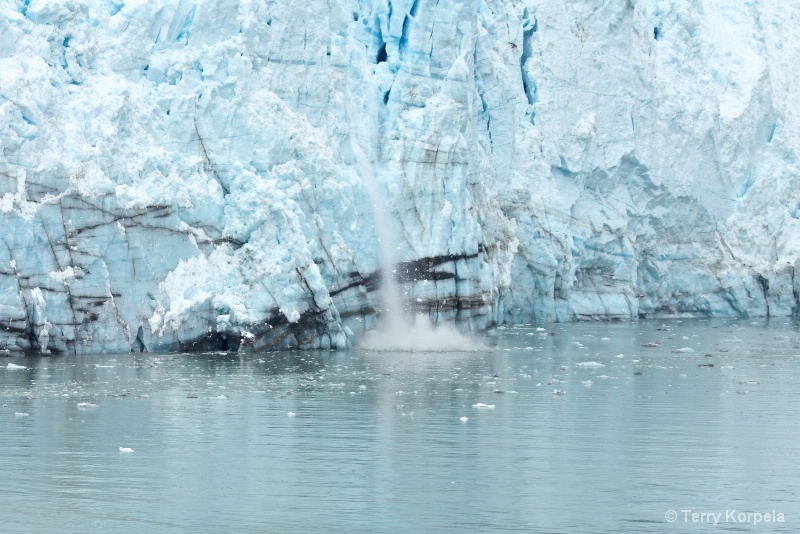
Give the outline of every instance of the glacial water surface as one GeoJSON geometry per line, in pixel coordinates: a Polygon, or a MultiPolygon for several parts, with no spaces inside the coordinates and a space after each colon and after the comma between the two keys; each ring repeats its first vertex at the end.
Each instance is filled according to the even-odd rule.
{"type": "Polygon", "coordinates": [[[0,529],[4,532],[185,532],[234,533],[279,532],[799,532],[800,524],[800,324],[785,320],[684,320],[507,327],[500,329],[499,346],[472,352],[306,352],[240,355],[221,353],[158,355],[144,353],[82,357],[0,358],[0,529]]]}

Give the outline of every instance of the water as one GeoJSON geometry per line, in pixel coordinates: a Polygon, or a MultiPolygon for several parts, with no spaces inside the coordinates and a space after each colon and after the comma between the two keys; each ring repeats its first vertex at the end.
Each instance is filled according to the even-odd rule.
{"type": "Polygon", "coordinates": [[[800,528],[800,329],[783,321],[695,321],[624,324],[595,323],[502,329],[497,348],[461,353],[402,353],[355,351],[257,354],[244,357],[230,354],[148,355],[0,359],[0,515],[3,532],[564,532],[703,532],[736,531],[795,532],[800,528]],[[756,525],[724,522],[725,511],[782,513],[785,522],[756,525]],[[724,514],[718,526],[684,519],[683,510],[724,514]],[[668,510],[679,512],[674,524],[664,520],[668,510]],[[642,347],[650,341],[662,341],[659,348],[642,347]],[[9,361],[29,369],[6,369],[9,361]],[[694,353],[673,353],[686,346],[694,353]],[[83,401],[98,407],[78,408],[83,401]],[[479,402],[495,408],[472,407],[479,402]]]}

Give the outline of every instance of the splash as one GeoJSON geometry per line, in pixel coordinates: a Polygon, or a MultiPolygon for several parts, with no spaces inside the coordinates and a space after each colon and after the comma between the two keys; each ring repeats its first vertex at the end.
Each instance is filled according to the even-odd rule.
{"type": "Polygon", "coordinates": [[[442,325],[434,326],[426,315],[419,314],[413,324],[404,323],[394,324],[379,324],[378,328],[367,332],[358,343],[358,348],[372,351],[393,352],[468,352],[484,350],[487,348],[480,340],[473,337],[464,335],[451,325],[442,325]]]}
{"type": "MultiPolygon", "coordinates": [[[[358,343],[359,348],[376,351],[411,351],[438,352],[483,350],[485,346],[475,339],[463,335],[452,325],[441,325],[434,327],[427,316],[418,315],[412,324],[406,313],[401,291],[394,275],[396,263],[394,244],[391,229],[393,225],[392,213],[385,200],[386,195],[380,190],[374,166],[380,159],[381,149],[379,135],[374,144],[368,141],[364,143],[373,156],[369,158],[356,138],[355,132],[351,129],[349,139],[361,179],[365,185],[372,208],[375,232],[379,246],[379,273],[381,300],[376,307],[378,314],[378,325],[376,329],[367,332],[358,343]]],[[[366,100],[367,116],[377,121],[378,114],[374,107],[376,92],[370,86],[366,100]]],[[[353,108],[354,99],[352,93],[346,104],[349,124],[356,125],[356,115],[353,108]]],[[[379,133],[380,127],[365,130],[379,133]]]]}

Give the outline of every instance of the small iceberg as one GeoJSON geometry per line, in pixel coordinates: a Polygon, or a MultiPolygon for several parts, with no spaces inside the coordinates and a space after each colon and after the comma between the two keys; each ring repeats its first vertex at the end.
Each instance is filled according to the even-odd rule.
{"type": "Polygon", "coordinates": [[[291,411],[287,413],[287,416],[291,418],[295,417],[296,415],[296,413],[291,411]]]}
{"type": "Polygon", "coordinates": [[[605,365],[598,362],[592,361],[585,361],[587,362],[582,362],[576,363],[576,366],[581,368],[588,369],[598,369],[603,368],[606,366],[605,365]]]}
{"type": "Polygon", "coordinates": [[[77,404],[77,408],[80,409],[93,409],[98,407],[98,405],[93,403],[85,402],[80,402],[78,403],[77,404]]]}
{"type": "Polygon", "coordinates": [[[135,451],[131,448],[125,447],[119,447],[119,452],[122,453],[131,453],[135,451]]]}
{"type": "Polygon", "coordinates": [[[593,383],[593,381],[591,380],[587,380],[581,382],[584,386],[588,388],[592,387],[593,383]]]}
{"type": "Polygon", "coordinates": [[[683,347],[672,351],[673,353],[688,354],[696,352],[692,348],[688,347],[683,347]]]}
{"type": "Polygon", "coordinates": [[[477,403],[472,405],[473,408],[484,409],[494,409],[496,405],[491,404],[477,403]]]}
{"type": "Polygon", "coordinates": [[[6,368],[9,370],[24,370],[28,368],[25,366],[19,365],[12,363],[8,363],[6,368]]]}
{"type": "Polygon", "coordinates": [[[25,412],[15,412],[15,417],[25,417],[29,416],[29,414],[25,412]]]}
{"type": "Polygon", "coordinates": [[[463,415],[460,419],[460,420],[462,423],[466,423],[468,421],[468,417],[464,416],[463,415]]]}

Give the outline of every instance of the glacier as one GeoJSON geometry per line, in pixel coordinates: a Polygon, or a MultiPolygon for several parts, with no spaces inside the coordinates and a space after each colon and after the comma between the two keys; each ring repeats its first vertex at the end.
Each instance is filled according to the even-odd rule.
{"type": "Polygon", "coordinates": [[[392,251],[393,275],[408,310],[471,332],[485,332],[496,324],[673,316],[789,316],[797,313],[800,284],[794,274],[800,254],[800,188],[797,157],[800,129],[798,2],[707,0],[307,0],[303,2],[244,0],[0,0],[0,351],[59,354],[191,350],[259,350],[348,347],[375,324],[381,305],[381,248],[392,251]],[[391,244],[379,236],[373,190],[381,198],[391,244]]]}

